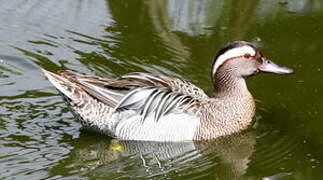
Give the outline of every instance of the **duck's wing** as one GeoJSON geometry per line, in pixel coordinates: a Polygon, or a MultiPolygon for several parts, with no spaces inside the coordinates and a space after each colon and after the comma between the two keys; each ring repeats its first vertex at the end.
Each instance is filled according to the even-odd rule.
{"type": "Polygon", "coordinates": [[[141,114],[141,121],[144,121],[148,114],[154,113],[154,118],[156,121],[162,116],[175,110],[192,112],[193,107],[200,106],[200,102],[208,96],[201,89],[190,83],[179,79],[174,79],[164,76],[158,76],[145,73],[133,73],[122,76],[119,78],[114,80],[102,78],[86,76],[64,71],[57,74],[61,79],[71,82],[93,97],[118,111],[127,110],[134,110],[141,114]]]}
{"type": "Polygon", "coordinates": [[[121,83],[121,86],[126,85],[128,86],[134,84],[135,87],[151,86],[159,88],[166,88],[172,91],[172,92],[176,93],[193,97],[199,99],[204,98],[208,98],[208,97],[203,90],[191,83],[187,81],[177,78],[171,78],[166,76],[158,75],[154,75],[147,73],[140,73],[136,72],[138,73],[132,73],[122,76],[118,79],[116,81],[113,85],[117,86],[121,83]]]}
{"type": "Polygon", "coordinates": [[[114,80],[99,78],[87,77],[85,76],[77,78],[79,83],[80,83],[86,92],[100,100],[105,99],[109,101],[102,101],[108,103],[113,102],[117,104],[113,106],[116,111],[123,110],[134,110],[140,113],[142,123],[149,114],[154,113],[154,119],[157,121],[160,117],[169,113],[175,110],[184,111],[189,111],[195,106],[200,106],[200,101],[208,97],[201,89],[190,83],[179,79],[175,79],[164,76],[148,74],[149,73],[131,73],[114,80]]]}

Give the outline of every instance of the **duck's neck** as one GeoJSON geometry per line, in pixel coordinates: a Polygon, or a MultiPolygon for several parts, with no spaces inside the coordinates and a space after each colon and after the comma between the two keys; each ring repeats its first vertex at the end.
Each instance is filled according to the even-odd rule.
{"type": "Polygon", "coordinates": [[[242,77],[238,77],[233,74],[229,72],[218,72],[213,79],[214,80],[213,85],[214,83],[215,94],[215,98],[223,98],[227,96],[228,97],[245,96],[250,94],[250,92],[249,92],[244,78],[242,77]]]}
{"type": "Polygon", "coordinates": [[[202,121],[200,130],[198,134],[198,139],[209,139],[227,135],[240,131],[246,128],[252,124],[253,118],[255,114],[255,105],[254,100],[252,96],[248,90],[244,78],[240,77],[235,77],[229,73],[225,74],[219,74],[219,72],[215,78],[214,76],[215,84],[215,88],[216,92],[213,98],[210,99],[208,109],[202,115],[202,121]]]}

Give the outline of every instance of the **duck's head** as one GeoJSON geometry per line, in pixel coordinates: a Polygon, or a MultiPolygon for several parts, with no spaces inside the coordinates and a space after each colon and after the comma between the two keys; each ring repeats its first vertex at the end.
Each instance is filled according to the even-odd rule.
{"type": "Polygon", "coordinates": [[[290,74],[294,72],[292,69],[278,65],[269,60],[265,57],[263,55],[261,51],[257,49],[254,45],[248,42],[242,41],[235,41],[228,44],[219,51],[214,60],[212,68],[212,77],[214,80],[228,75],[239,78],[245,78],[254,75],[258,73],[265,73],[286,74],[290,74]]]}

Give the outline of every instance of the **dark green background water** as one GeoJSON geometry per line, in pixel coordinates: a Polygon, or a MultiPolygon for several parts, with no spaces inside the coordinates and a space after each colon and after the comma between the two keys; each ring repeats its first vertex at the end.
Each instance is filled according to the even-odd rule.
{"type": "Polygon", "coordinates": [[[264,180],[291,179],[305,180],[323,178],[323,110],[323,0],[251,0],[247,1],[233,0],[175,0],[128,1],[124,0],[63,0],[59,1],[49,0],[0,0],[0,175],[0,179],[128,179],[139,179],[145,177],[151,179],[260,179],[264,180]],[[253,129],[243,133],[208,142],[198,143],[167,143],[119,142],[100,135],[82,131],[79,123],[75,121],[55,89],[41,74],[40,67],[53,71],[65,69],[87,74],[108,77],[113,77],[134,71],[154,72],[187,79],[211,93],[212,87],[209,75],[213,56],[222,45],[233,40],[245,40],[255,42],[271,60],[293,68],[297,73],[291,76],[259,75],[248,80],[249,89],[257,100],[257,121],[253,129]]]}

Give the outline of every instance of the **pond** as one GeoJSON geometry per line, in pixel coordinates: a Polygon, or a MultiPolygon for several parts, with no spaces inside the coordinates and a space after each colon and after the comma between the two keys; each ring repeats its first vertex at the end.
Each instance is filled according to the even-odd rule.
{"type": "Polygon", "coordinates": [[[252,0],[248,1],[228,0],[156,0],[152,1],[146,0],[81,0],[67,1],[14,0],[1,2],[0,10],[0,179],[139,179],[143,178],[154,179],[261,179],[265,180],[316,179],[323,176],[323,110],[323,1],[319,0],[252,0]],[[86,74],[113,78],[126,73],[137,71],[157,73],[189,80],[210,94],[213,89],[210,76],[212,59],[219,48],[231,40],[245,40],[257,44],[267,57],[278,63],[293,68],[297,74],[288,76],[265,74],[253,77],[248,80],[248,87],[256,99],[257,104],[256,123],[250,130],[241,133],[207,142],[158,143],[150,142],[120,141],[101,135],[81,130],[81,124],[74,119],[56,90],[43,76],[40,69],[43,68],[51,71],[68,70],[86,74]]]}

